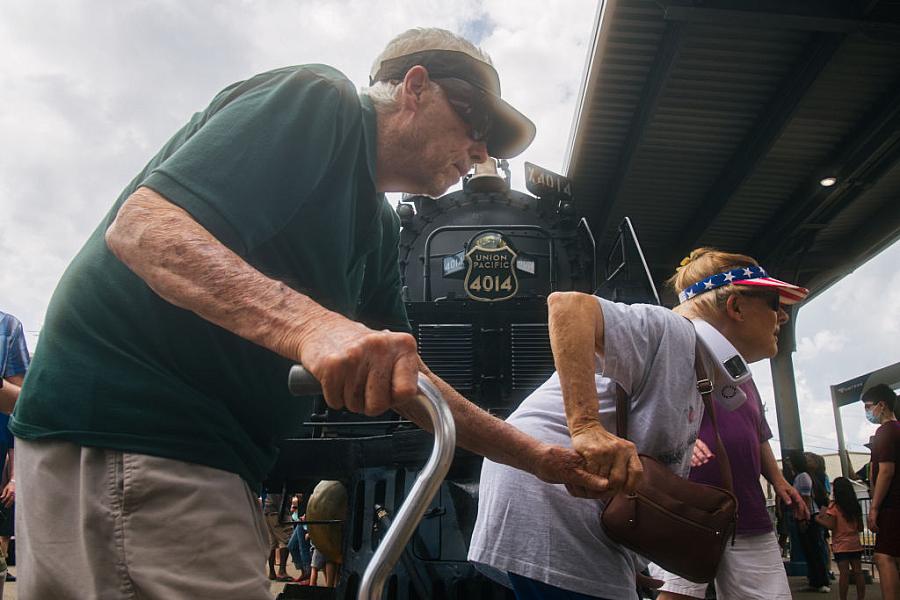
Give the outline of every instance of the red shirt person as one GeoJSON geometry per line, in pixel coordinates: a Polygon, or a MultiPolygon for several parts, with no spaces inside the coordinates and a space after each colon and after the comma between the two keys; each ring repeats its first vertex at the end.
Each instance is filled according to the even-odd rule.
{"type": "Polygon", "coordinates": [[[880,424],[873,439],[871,456],[872,472],[872,498],[868,518],[868,526],[876,535],[874,560],[878,568],[883,598],[894,598],[900,589],[900,479],[896,475],[895,468],[900,456],[900,423],[896,418],[895,410],[897,395],[887,384],[879,384],[865,391],[862,396],[867,418],[871,423],[880,424]]]}

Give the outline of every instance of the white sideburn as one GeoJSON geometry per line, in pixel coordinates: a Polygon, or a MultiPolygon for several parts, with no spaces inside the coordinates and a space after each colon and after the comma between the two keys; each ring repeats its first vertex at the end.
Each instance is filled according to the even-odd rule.
{"type": "Polygon", "coordinates": [[[700,319],[691,319],[700,345],[714,366],[714,371],[709,375],[714,387],[713,397],[718,404],[729,410],[734,410],[741,406],[746,400],[746,395],[739,385],[752,379],[752,374],[745,360],[727,338],[711,325],[700,319]]]}

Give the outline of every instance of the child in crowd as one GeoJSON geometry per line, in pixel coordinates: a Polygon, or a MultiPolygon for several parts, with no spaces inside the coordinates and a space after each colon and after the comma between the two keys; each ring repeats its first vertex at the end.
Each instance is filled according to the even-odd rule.
{"type": "Polygon", "coordinates": [[[303,494],[295,494],[291,500],[291,518],[294,528],[287,547],[295,567],[301,573],[293,580],[295,583],[310,584],[311,551],[305,524],[305,514],[300,513],[303,494]]]}
{"type": "Polygon", "coordinates": [[[816,518],[820,525],[832,531],[832,550],[839,569],[839,590],[840,600],[847,600],[851,573],[854,578],[857,591],[857,599],[862,600],[865,596],[865,585],[860,563],[863,549],[858,535],[863,529],[863,516],[852,484],[848,478],[838,477],[832,483],[834,498],[825,511],[821,511],[816,518]]]}

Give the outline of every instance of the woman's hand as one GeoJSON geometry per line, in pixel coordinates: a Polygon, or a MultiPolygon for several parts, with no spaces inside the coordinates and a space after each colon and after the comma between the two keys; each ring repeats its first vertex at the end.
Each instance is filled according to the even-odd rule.
{"type": "Polygon", "coordinates": [[[774,485],[774,491],[786,506],[791,507],[794,511],[794,516],[796,520],[801,521],[810,520],[811,514],[809,507],[806,502],[797,490],[785,480],[783,478],[774,485]]]}
{"type": "Polygon", "coordinates": [[[697,438],[694,445],[691,462],[691,469],[705,464],[715,457],[715,455],[701,439],[697,438]]]}
{"type": "Polygon", "coordinates": [[[621,490],[631,494],[638,486],[642,477],[642,466],[634,444],[628,440],[620,438],[606,431],[600,423],[593,423],[572,431],[573,449],[584,458],[586,470],[608,480],[608,491],[613,492],[621,490]]]}

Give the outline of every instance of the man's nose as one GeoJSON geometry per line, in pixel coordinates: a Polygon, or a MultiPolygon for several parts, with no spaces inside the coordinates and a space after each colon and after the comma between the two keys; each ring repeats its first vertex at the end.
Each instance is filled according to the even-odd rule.
{"type": "Polygon", "coordinates": [[[470,158],[475,165],[486,161],[489,157],[487,150],[486,144],[483,140],[478,142],[474,142],[470,148],[469,154],[470,158]]]}

